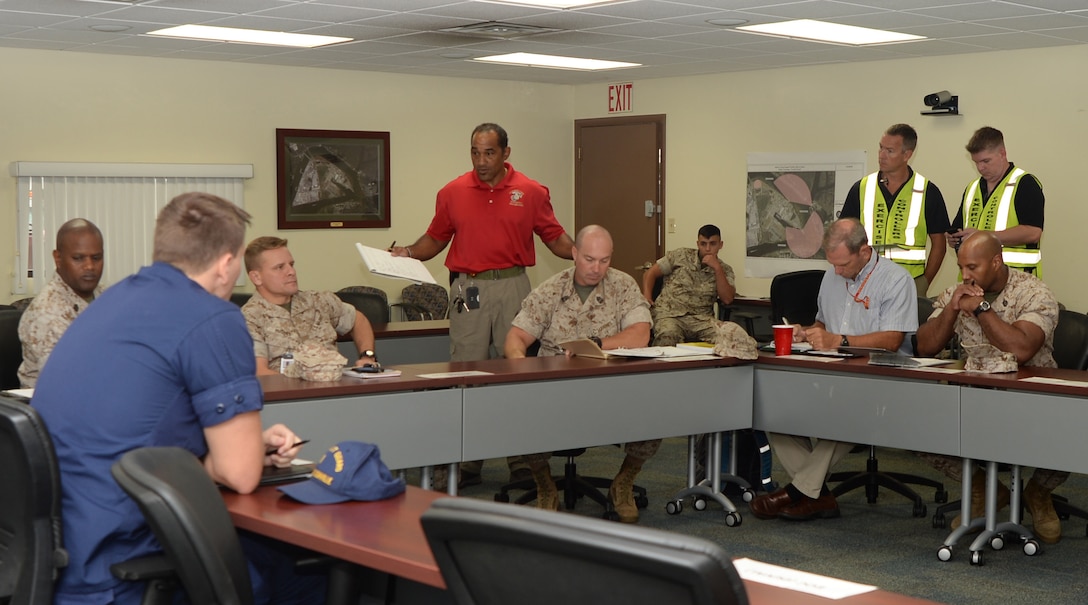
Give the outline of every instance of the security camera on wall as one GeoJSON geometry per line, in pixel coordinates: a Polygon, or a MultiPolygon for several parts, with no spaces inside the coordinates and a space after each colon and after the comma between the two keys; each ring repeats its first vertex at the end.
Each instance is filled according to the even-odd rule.
{"type": "Polygon", "coordinates": [[[923,115],[959,115],[958,106],[958,95],[952,95],[949,91],[945,90],[925,95],[923,99],[923,103],[933,109],[927,111],[919,112],[923,115]]]}

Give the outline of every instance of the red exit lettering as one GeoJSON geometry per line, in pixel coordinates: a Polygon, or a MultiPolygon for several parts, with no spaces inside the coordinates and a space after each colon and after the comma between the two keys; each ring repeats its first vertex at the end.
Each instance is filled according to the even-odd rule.
{"type": "Polygon", "coordinates": [[[629,82],[622,83],[610,84],[608,87],[608,113],[615,113],[628,112],[632,111],[632,97],[633,83],[629,82]]]}

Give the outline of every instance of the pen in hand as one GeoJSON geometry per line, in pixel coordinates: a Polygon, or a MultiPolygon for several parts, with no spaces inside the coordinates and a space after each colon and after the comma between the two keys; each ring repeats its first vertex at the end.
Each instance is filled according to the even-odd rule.
{"type": "MultiPolygon", "coordinates": [[[[272,455],[279,451],[280,446],[275,446],[267,448],[265,455],[272,455]]],[[[294,449],[307,443],[311,440],[307,439],[306,440],[302,440],[295,443],[288,449],[294,449]]]]}
{"type": "Polygon", "coordinates": [[[390,245],[388,248],[389,251],[391,251],[395,248],[396,244],[396,240],[394,240],[390,245]]]}

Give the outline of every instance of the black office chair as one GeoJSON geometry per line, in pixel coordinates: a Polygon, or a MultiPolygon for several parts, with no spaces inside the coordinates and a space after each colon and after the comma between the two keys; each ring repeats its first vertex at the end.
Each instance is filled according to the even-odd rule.
{"type": "Polygon", "coordinates": [[[424,283],[422,284],[411,284],[403,288],[401,292],[401,302],[389,306],[393,308],[400,308],[406,321],[417,321],[447,319],[449,310],[449,293],[442,285],[424,283]]]}
{"type": "Polygon", "coordinates": [[[612,524],[573,515],[561,515],[527,508],[506,506],[473,499],[451,498],[436,500],[420,521],[451,596],[458,605],[493,605],[513,603],[524,605],[553,605],[561,603],[601,603],[693,605],[745,605],[749,602],[744,586],[729,557],[719,546],[698,538],[635,526],[612,524]],[[549,581],[536,581],[526,577],[526,569],[549,581]]]}
{"type": "Polygon", "coordinates": [[[22,362],[22,346],[18,333],[18,327],[23,311],[14,309],[2,309],[0,313],[0,390],[20,388],[20,381],[18,375],[18,369],[22,362]]]}
{"type": "Polygon", "coordinates": [[[230,297],[230,301],[239,307],[244,306],[252,296],[252,293],[232,293],[230,297]]]}
{"type": "MultiPolygon", "coordinates": [[[[578,475],[577,470],[576,458],[586,452],[587,447],[553,451],[551,456],[565,458],[564,472],[563,476],[555,480],[557,490],[562,491],[564,498],[563,503],[566,510],[573,510],[579,498],[588,497],[606,509],[602,517],[611,520],[618,519],[608,495],[599,490],[609,490],[612,479],[600,477],[589,477],[578,475]]],[[[515,490],[526,491],[513,502],[521,506],[537,499],[537,490],[535,480],[531,478],[504,484],[494,496],[496,502],[508,503],[511,499],[509,492],[515,490]]],[[[648,506],[647,492],[644,487],[633,485],[636,506],[642,510],[648,506]]],[[[526,356],[536,356],[541,345],[537,340],[526,351],[526,356]]]]}
{"type": "Polygon", "coordinates": [[[377,323],[383,324],[390,322],[390,308],[388,302],[388,297],[385,292],[379,289],[367,286],[350,286],[341,289],[335,293],[342,301],[352,305],[365,316],[372,324],[377,323]]]}
{"type": "Polygon", "coordinates": [[[53,587],[60,570],[67,565],[68,556],[63,546],[59,472],[51,439],[39,415],[27,403],[0,396],[0,458],[4,461],[0,468],[0,483],[4,486],[0,493],[0,602],[16,605],[50,605],[53,600],[53,587]]]}
{"type": "Polygon", "coordinates": [[[791,324],[810,325],[815,322],[818,309],[818,293],[825,271],[821,270],[803,270],[776,275],[772,280],[770,287],[771,311],[771,324],[781,323],[784,317],[791,324]]]}

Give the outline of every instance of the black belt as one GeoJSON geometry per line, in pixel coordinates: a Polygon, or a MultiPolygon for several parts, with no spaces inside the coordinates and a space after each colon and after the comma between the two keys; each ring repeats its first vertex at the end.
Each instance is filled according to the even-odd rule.
{"type": "Polygon", "coordinates": [[[487,280],[496,280],[519,276],[525,273],[525,267],[518,266],[499,269],[492,269],[476,273],[462,272],[458,272],[454,271],[450,272],[450,282],[452,286],[454,280],[463,275],[472,279],[487,280]]]}

